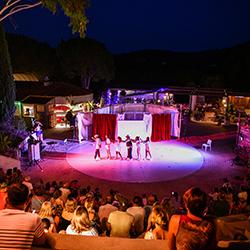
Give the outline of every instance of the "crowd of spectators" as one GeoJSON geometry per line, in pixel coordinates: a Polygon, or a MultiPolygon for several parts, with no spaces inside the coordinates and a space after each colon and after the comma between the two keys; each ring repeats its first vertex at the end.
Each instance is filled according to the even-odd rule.
{"type": "MultiPolygon", "coordinates": [[[[170,197],[165,197],[159,200],[156,194],[147,194],[137,195],[130,199],[126,197],[119,192],[111,189],[105,196],[100,192],[99,188],[92,189],[90,186],[82,187],[76,179],[69,182],[56,181],[46,182],[42,180],[38,183],[32,183],[32,180],[27,176],[23,177],[21,171],[15,168],[6,171],[6,173],[0,168],[0,216],[1,220],[0,231],[14,228],[17,224],[10,220],[6,220],[6,224],[2,223],[2,218],[6,218],[6,212],[8,209],[21,210],[25,213],[24,219],[31,218],[31,224],[28,229],[32,231],[32,239],[41,242],[44,236],[41,232],[41,225],[45,233],[56,233],[95,236],[158,239],[166,240],[169,236],[171,239],[171,244],[177,244],[176,240],[184,237],[177,237],[177,235],[187,231],[189,227],[183,225],[191,225],[192,230],[196,230],[199,235],[204,234],[202,240],[208,239],[213,233],[213,226],[209,221],[204,219],[206,216],[212,218],[234,214],[245,213],[250,213],[250,176],[245,177],[241,185],[233,186],[227,178],[223,180],[220,187],[215,187],[210,193],[206,193],[197,188],[191,188],[184,193],[183,198],[174,191],[170,197]],[[176,224],[180,225],[180,233],[175,230],[176,224]],[[204,231],[205,226],[207,230],[205,235],[204,231]]],[[[3,240],[0,233],[0,247],[3,240]]]]}

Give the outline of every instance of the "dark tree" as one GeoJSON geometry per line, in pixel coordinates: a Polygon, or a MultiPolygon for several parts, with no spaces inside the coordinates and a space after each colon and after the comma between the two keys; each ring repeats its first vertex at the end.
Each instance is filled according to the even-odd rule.
{"type": "Polygon", "coordinates": [[[4,122],[8,124],[10,124],[12,121],[14,115],[15,109],[15,92],[16,94],[14,79],[13,81],[11,62],[10,64],[10,59],[8,51],[8,47],[6,39],[4,30],[0,22],[0,125],[4,122]]]}
{"type": "Polygon", "coordinates": [[[62,66],[69,79],[80,77],[81,81],[81,84],[83,88],[89,89],[92,82],[97,82],[103,80],[109,82],[113,77],[114,67],[113,58],[111,54],[107,50],[103,44],[94,40],[86,38],[84,39],[77,38],[61,43],[58,48],[58,56],[62,66]]]}
{"type": "Polygon", "coordinates": [[[11,34],[7,34],[6,38],[7,38],[10,56],[12,64],[13,72],[16,73],[21,73],[25,72],[30,73],[34,73],[41,81],[46,77],[44,76],[49,76],[54,67],[55,63],[55,49],[51,48],[48,44],[39,42],[33,39],[24,36],[11,34]]]}

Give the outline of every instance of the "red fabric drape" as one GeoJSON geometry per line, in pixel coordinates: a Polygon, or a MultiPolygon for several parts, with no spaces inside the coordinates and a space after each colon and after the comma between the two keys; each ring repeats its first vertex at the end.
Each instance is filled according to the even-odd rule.
{"type": "Polygon", "coordinates": [[[164,140],[168,140],[170,139],[171,127],[171,114],[153,114],[152,117],[152,128],[151,141],[155,141],[153,142],[164,140]]]}
{"type": "Polygon", "coordinates": [[[112,114],[93,114],[93,127],[92,132],[93,136],[96,134],[100,135],[101,139],[103,140],[105,139],[105,135],[108,135],[111,140],[115,140],[116,122],[116,115],[112,114]]]}

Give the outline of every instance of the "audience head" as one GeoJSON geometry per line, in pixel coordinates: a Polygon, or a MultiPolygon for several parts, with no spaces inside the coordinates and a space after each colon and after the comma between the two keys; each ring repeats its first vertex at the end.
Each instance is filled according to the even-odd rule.
{"type": "Polygon", "coordinates": [[[165,211],[162,206],[158,205],[157,205],[152,208],[152,222],[160,227],[165,230],[169,229],[168,228],[168,217],[165,211]]]}
{"type": "Polygon", "coordinates": [[[154,194],[150,194],[148,197],[148,205],[153,206],[158,200],[157,196],[154,194]]]}
{"type": "Polygon", "coordinates": [[[51,224],[49,219],[47,218],[42,218],[42,222],[44,227],[44,231],[47,233],[49,230],[51,224]]]}
{"type": "Polygon", "coordinates": [[[18,207],[24,205],[28,202],[29,194],[29,190],[27,186],[23,184],[13,184],[8,188],[7,193],[7,205],[9,205],[13,207],[18,207]]]}
{"type": "Polygon", "coordinates": [[[80,232],[85,231],[89,230],[90,226],[90,222],[88,213],[87,209],[83,206],[78,206],[74,212],[71,222],[72,228],[78,233],[82,233],[80,232]]]}
{"type": "Polygon", "coordinates": [[[142,198],[139,196],[134,196],[133,200],[133,204],[137,206],[142,206],[143,205],[142,198]]]}
{"type": "Polygon", "coordinates": [[[200,188],[193,187],[189,189],[184,193],[183,198],[185,205],[188,211],[192,214],[198,217],[200,217],[202,216],[205,209],[206,209],[207,203],[207,197],[206,193],[201,190],[200,188]]]}
{"type": "Polygon", "coordinates": [[[52,217],[52,207],[50,202],[46,201],[42,203],[42,205],[39,212],[39,216],[42,218],[47,218],[52,217]]]}

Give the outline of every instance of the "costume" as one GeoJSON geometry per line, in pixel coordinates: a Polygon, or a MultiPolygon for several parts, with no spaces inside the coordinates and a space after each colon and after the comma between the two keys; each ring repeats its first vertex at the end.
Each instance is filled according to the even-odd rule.
{"type": "Polygon", "coordinates": [[[121,143],[118,139],[118,141],[116,141],[116,158],[117,160],[119,156],[122,160],[121,149],[121,143]]]}
{"type": "Polygon", "coordinates": [[[107,159],[111,159],[111,153],[110,148],[111,144],[111,140],[107,137],[105,141],[105,146],[107,153],[107,159]]]}
{"type": "Polygon", "coordinates": [[[98,136],[96,139],[95,137],[95,154],[94,159],[95,159],[99,160],[100,158],[100,152],[101,144],[101,140],[98,136]]]}
{"type": "Polygon", "coordinates": [[[150,160],[152,158],[150,150],[150,141],[148,140],[144,142],[145,144],[145,156],[146,160],[149,154],[150,160]]]}
{"type": "Polygon", "coordinates": [[[127,157],[128,159],[132,159],[132,142],[130,138],[127,138],[125,142],[126,142],[127,152],[127,157]]]}
{"type": "Polygon", "coordinates": [[[69,225],[66,230],[66,234],[76,235],[91,236],[98,236],[98,234],[94,228],[90,228],[89,230],[83,231],[79,233],[75,231],[72,227],[72,225],[69,225]]]}
{"type": "Polygon", "coordinates": [[[140,139],[136,139],[135,143],[136,143],[137,156],[137,160],[140,160],[141,158],[141,146],[140,148],[141,140],[140,139]]]}
{"type": "Polygon", "coordinates": [[[0,211],[0,249],[31,249],[32,242],[35,238],[38,239],[44,236],[44,228],[40,217],[36,214],[25,212],[21,210],[11,209],[5,209],[0,211]]]}

